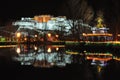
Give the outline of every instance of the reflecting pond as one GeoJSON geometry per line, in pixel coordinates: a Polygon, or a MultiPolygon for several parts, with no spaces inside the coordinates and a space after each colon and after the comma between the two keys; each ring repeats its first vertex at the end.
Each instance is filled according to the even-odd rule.
{"type": "MultiPolygon", "coordinates": [[[[15,80],[22,79],[22,80],[27,78],[28,79],[34,80],[35,78],[36,80],[43,79],[53,79],[55,80],[68,78],[70,80],[80,80],[78,79],[87,80],[98,80],[103,78],[103,80],[105,79],[109,79],[110,75],[117,74],[111,71],[111,74],[110,74],[109,68],[106,67],[110,66],[111,67],[110,69],[116,71],[120,71],[118,67],[120,67],[119,59],[120,58],[112,53],[114,52],[108,51],[100,51],[87,49],[81,49],[80,47],[76,46],[57,45],[27,45],[21,44],[23,45],[6,46],[0,48],[0,65],[1,73],[6,73],[3,75],[9,75],[12,73],[13,73],[15,80]],[[107,70],[108,72],[108,73],[106,72],[107,70]],[[57,78],[54,77],[56,76],[57,78]],[[117,70],[114,70],[115,69],[117,70]],[[40,75],[42,76],[39,76],[40,75]],[[48,77],[49,76],[51,77],[48,77]],[[60,77],[61,76],[63,77],[60,77]]],[[[112,78],[110,79],[112,80],[112,78]]]]}
{"type": "Polygon", "coordinates": [[[84,63],[86,61],[88,62],[89,61],[91,65],[96,65],[105,66],[107,61],[113,59],[113,58],[119,60],[118,58],[112,55],[112,53],[107,53],[109,52],[104,53],[94,52],[95,53],[91,52],[87,52],[85,49],[83,52],[79,51],[76,51],[68,48],[67,49],[65,45],[50,45],[44,46],[28,45],[30,46],[26,45],[18,45],[15,47],[16,55],[12,57],[12,59],[21,63],[21,65],[31,65],[35,67],[52,67],[54,66],[63,67],[69,64],[75,63],[80,64],[84,63]]]}

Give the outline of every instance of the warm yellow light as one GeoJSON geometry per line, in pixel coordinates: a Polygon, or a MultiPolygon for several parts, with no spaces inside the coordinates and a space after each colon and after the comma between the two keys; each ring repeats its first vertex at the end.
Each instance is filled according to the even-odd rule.
{"type": "Polygon", "coordinates": [[[98,17],[98,23],[101,23],[103,21],[101,17],[98,17]]]}
{"type": "Polygon", "coordinates": [[[86,33],[81,34],[84,36],[86,36],[86,33]]]}
{"type": "Polygon", "coordinates": [[[48,22],[51,18],[51,16],[49,15],[40,15],[38,16],[34,16],[34,20],[38,21],[39,22],[48,22]]]}
{"type": "Polygon", "coordinates": [[[34,46],[34,50],[37,50],[37,48],[38,47],[34,46]]]}
{"type": "Polygon", "coordinates": [[[54,35],[58,38],[60,36],[58,35],[54,35]]]}
{"type": "Polygon", "coordinates": [[[24,38],[25,42],[27,39],[28,38],[24,38]]]}
{"type": "Polygon", "coordinates": [[[21,51],[19,47],[16,49],[17,54],[18,52],[18,55],[21,51]]]}
{"type": "Polygon", "coordinates": [[[103,19],[100,17],[98,17],[97,22],[98,22],[97,27],[99,28],[103,27],[103,23],[102,25],[103,19]]]}
{"type": "Polygon", "coordinates": [[[118,37],[120,37],[120,34],[118,34],[118,37]]]}
{"type": "Polygon", "coordinates": [[[101,72],[102,67],[101,66],[97,66],[98,70],[98,72],[101,72]]]}
{"type": "Polygon", "coordinates": [[[48,48],[47,52],[51,52],[51,48],[48,48]]]}
{"type": "Polygon", "coordinates": [[[58,49],[60,48],[56,47],[56,51],[60,50],[58,49]]]}
{"type": "Polygon", "coordinates": [[[48,33],[48,37],[51,37],[51,33],[48,33]]]}
{"type": "Polygon", "coordinates": [[[19,31],[17,34],[18,39],[21,35],[21,33],[19,31]]]}
{"type": "Polygon", "coordinates": [[[100,33],[94,34],[84,34],[83,32],[83,36],[112,36],[112,34],[104,33],[106,34],[98,34],[100,33]]]}
{"type": "Polygon", "coordinates": [[[34,36],[37,37],[37,35],[34,36]]]}
{"type": "Polygon", "coordinates": [[[78,52],[66,51],[67,54],[78,54],[78,52]]]}

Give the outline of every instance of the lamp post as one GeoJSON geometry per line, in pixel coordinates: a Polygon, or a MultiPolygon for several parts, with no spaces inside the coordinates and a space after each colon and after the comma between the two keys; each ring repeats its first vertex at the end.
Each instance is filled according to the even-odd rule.
{"type": "Polygon", "coordinates": [[[20,41],[21,35],[21,33],[19,32],[17,32],[16,35],[18,43],[20,43],[21,39],[20,41]]]}

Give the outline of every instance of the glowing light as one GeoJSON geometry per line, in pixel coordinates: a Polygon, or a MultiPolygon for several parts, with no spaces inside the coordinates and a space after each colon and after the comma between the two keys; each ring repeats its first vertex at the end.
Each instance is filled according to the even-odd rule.
{"type": "Polygon", "coordinates": [[[86,36],[86,33],[83,33],[83,36],[86,36]]]}
{"type": "Polygon", "coordinates": [[[107,54],[109,53],[105,54],[107,53],[87,53],[86,55],[87,57],[86,58],[90,60],[94,60],[107,61],[111,59],[112,59],[113,55],[111,54],[107,54]]]}
{"type": "Polygon", "coordinates": [[[19,31],[17,34],[18,39],[21,35],[21,33],[19,31]]]}
{"type": "Polygon", "coordinates": [[[84,53],[88,52],[86,51],[85,49],[84,53]]]}
{"type": "Polygon", "coordinates": [[[120,34],[118,34],[118,37],[120,37],[120,34]]]}
{"type": "Polygon", "coordinates": [[[51,52],[51,48],[49,48],[48,47],[47,52],[51,52]]]}
{"type": "Polygon", "coordinates": [[[56,47],[56,51],[60,50],[58,49],[60,48],[56,47]]]}
{"type": "Polygon", "coordinates": [[[28,38],[24,38],[25,42],[27,39],[28,38]]]}
{"type": "Polygon", "coordinates": [[[68,51],[65,52],[68,54],[80,54],[78,52],[68,51]]]}
{"type": "Polygon", "coordinates": [[[102,67],[101,66],[97,66],[98,70],[98,72],[101,72],[102,67]]]}
{"type": "Polygon", "coordinates": [[[18,47],[16,50],[17,53],[19,54],[21,51],[22,50],[18,47]]]}
{"type": "Polygon", "coordinates": [[[97,22],[98,22],[97,26],[98,28],[102,28],[103,26],[102,21],[103,23],[103,19],[100,17],[98,17],[97,22]]]}
{"type": "Polygon", "coordinates": [[[58,35],[54,35],[58,38],[60,36],[58,35]]]}
{"type": "Polygon", "coordinates": [[[37,37],[37,35],[34,36],[37,37]]]}
{"type": "Polygon", "coordinates": [[[106,61],[113,59],[111,58],[101,58],[89,57],[87,56],[86,58],[89,60],[93,60],[94,59],[95,60],[106,61]]]}
{"type": "Polygon", "coordinates": [[[84,34],[83,32],[83,36],[112,36],[112,34],[104,33],[106,34],[84,34]]]}
{"type": "Polygon", "coordinates": [[[34,48],[34,50],[37,50],[38,49],[35,45],[34,48]]]}
{"type": "Polygon", "coordinates": [[[46,34],[49,36],[47,37],[51,37],[51,33],[46,34]]]}
{"type": "Polygon", "coordinates": [[[51,16],[49,15],[42,15],[38,16],[34,16],[34,19],[39,22],[48,22],[51,18],[51,16]]]}

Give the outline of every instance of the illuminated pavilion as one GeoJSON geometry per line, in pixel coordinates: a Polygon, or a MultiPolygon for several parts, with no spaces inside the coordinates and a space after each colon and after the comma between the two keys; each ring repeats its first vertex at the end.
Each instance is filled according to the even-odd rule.
{"type": "Polygon", "coordinates": [[[104,24],[102,23],[103,21],[101,17],[98,17],[97,20],[97,25],[96,26],[91,28],[91,32],[93,33],[83,33],[84,39],[84,40],[89,41],[112,41],[113,37],[112,38],[112,34],[108,33],[109,28],[106,28],[104,24]]]}

